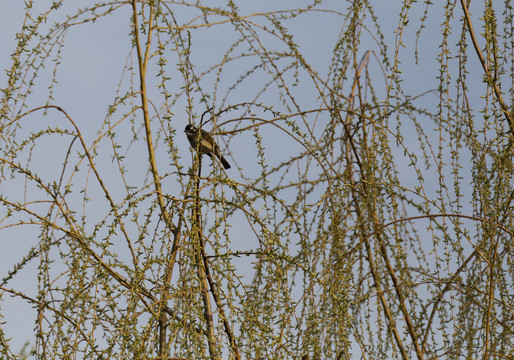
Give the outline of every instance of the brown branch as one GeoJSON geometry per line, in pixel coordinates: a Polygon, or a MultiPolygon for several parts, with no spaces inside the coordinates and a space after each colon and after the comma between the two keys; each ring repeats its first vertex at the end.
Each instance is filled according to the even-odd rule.
{"type": "MultiPolygon", "coordinates": [[[[78,138],[87,158],[89,165],[93,172],[107,200],[115,217],[119,219],[121,218],[118,212],[118,207],[111,196],[97,169],[90,151],[87,146],[81,133],[79,128],[68,113],[62,108],[56,105],[44,105],[30,110],[16,118],[19,119],[33,112],[45,109],[55,109],[62,113],[75,129],[77,138],[78,138]]],[[[118,222],[127,244],[128,247],[131,252],[132,259],[134,264],[136,263],[136,256],[129,236],[122,221],[118,222]]],[[[50,194],[54,194],[51,191],[46,191],[50,194]]]]}
{"type": "MultiPolygon", "coordinates": [[[[50,306],[49,302],[36,299],[24,294],[22,292],[0,286],[0,291],[10,293],[12,297],[19,297],[36,306],[39,313],[38,317],[41,318],[43,309],[51,310],[54,313],[60,316],[70,323],[77,332],[86,340],[91,337],[91,333],[85,333],[83,329],[78,325],[77,321],[68,315],[67,315],[66,311],[62,311],[50,306]]],[[[96,358],[102,359],[102,356],[95,346],[91,346],[91,351],[95,353],[96,358]]],[[[44,339],[40,340],[44,343],[44,339]]],[[[43,347],[46,348],[46,346],[43,347]]]]}
{"type": "Polygon", "coordinates": [[[168,260],[163,287],[163,291],[161,295],[161,311],[159,317],[159,354],[161,358],[166,358],[166,348],[165,344],[167,323],[166,314],[163,310],[166,308],[166,303],[167,285],[171,279],[177,253],[180,246],[180,227],[175,227],[167,211],[158,172],[153,144],[147,94],[146,85],[146,73],[152,39],[154,9],[151,1],[149,4],[150,12],[148,23],[147,37],[145,53],[142,52],[142,47],[139,35],[139,28],[137,19],[137,0],[132,1],[134,39],[137,51],[140,80],[140,92],[144,121],[148,154],[152,172],[157,199],[161,213],[167,227],[171,230],[174,235],[174,239],[171,251],[168,260]]]}
{"type": "Polygon", "coordinates": [[[212,308],[211,304],[208,285],[206,277],[206,270],[205,263],[203,260],[203,255],[205,252],[203,238],[201,220],[200,189],[201,167],[201,161],[202,157],[197,150],[196,152],[198,157],[197,170],[198,170],[195,185],[195,198],[194,217],[195,225],[193,228],[194,230],[196,226],[196,241],[193,240],[193,244],[197,245],[199,249],[194,249],[195,257],[197,265],[197,273],[199,278],[201,289],[201,293],[204,305],[204,313],[207,330],[207,337],[210,356],[211,360],[218,359],[214,329],[212,308]]]}
{"type": "Polygon", "coordinates": [[[453,281],[467,265],[471,259],[477,255],[477,250],[475,250],[465,261],[457,270],[453,276],[448,280],[446,285],[442,291],[439,294],[435,302],[430,316],[426,328],[424,338],[422,344],[423,352],[426,348],[429,332],[439,304],[441,302],[444,295],[450,288],[453,281]]]}
{"type": "MultiPolygon", "coordinates": [[[[62,232],[72,239],[76,240],[83,249],[91,256],[95,259],[98,264],[102,268],[121,285],[127,289],[136,293],[142,302],[145,304],[146,308],[151,309],[151,306],[147,304],[145,297],[152,301],[152,303],[158,303],[158,299],[148,290],[140,285],[135,286],[126,278],[114,270],[102,260],[102,258],[88,246],[84,237],[74,227],[67,213],[61,211],[66,222],[70,227],[70,229],[66,229],[56,224],[49,221],[45,218],[30,210],[16,203],[11,202],[5,199],[1,199],[3,203],[8,205],[19,211],[22,211],[31,216],[39,220],[41,224],[62,232]]],[[[166,306],[162,306],[163,311],[164,311],[178,322],[184,322],[173,310],[166,306]]],[[[203,330],[196,328],[192,325],[186,323],[187,326],[200,334],[206,334],[203,330]]],[[[58,206],[60,204],[55,200],[58,206]]]]}
{"type": "MultiPolygon", "coordinates": [[[[369,233],[357,243],[356,243],[354,247],[345,254],[345,256],[348,256],[358,249],[364,241],[374,236],[386,229],[388,227],[394,225],[398,223],[421,219],[429,219],[442,217],[449,218],[453,218],[453,217],[466,219],[480,221],[494,226],[508,234],[508,235],[513,236],[513,232],[510,231],[506,228],[500,223],[496,223],[488,219],[479,217],[462,214],[450,213],[439,213],[435,214],[429,214],[413,216],[397,219],[389,222],[376,229],[373,232],[369,233]]],[[[476,252],[484,262],[491,266],[489,261],[476,245],[471,244],[474,248],[476,252]]]]}
{"type": "Polygon", "coordinates": [[[492,252],[491,260],[489,268],[490,275],[489,275],[488,298],[488,302],[486,316],[485,337],[484,356],[484,360],[488,359],[490,355],[489,353],[490,349],[491,335],[491,318],[492,308],[494,300],[495,282],[494,283],[496,269],[494,267],[495,262],[498,248],[497,243],[493,241],[492,247],[494,248],[492,252]]]}
{"type": "Polygon", "coordinates": [[[368,236],[366,236],[366,226],[361,207],[359,205],[360,194],[358,194],[354,178],[353,164],[349,154],[351,152],[354,154],[356,162],[361,172],[363,169],[359,154],[346,122],[350,120],[348,117],[345,122],[338,113],[337,113],[347,135],[347,147],[349,147],[346,157],[347,163],[347,169],[349,180],[351,184],[351,189],[353,200],[361,234],[361,241],[364,242],[367,254],[368,262],[375,286],[377,289],[377,293],[390,329],[393,335],[403,360],[408,360],[409,358],[402,341],[388,303],[383,291],[382,292],[376,265],[368,236]]]}
{"type": "MultiPolygon", "coordinates": [[[[382,307],[403,359],[409,359],[387,301],[384,294],[381,290],[378,273],[370,243],[370,237],[366,235],[366,220],[364,217],[363,211],[359,205],[359,199],[367,197],[363,194],[370,194],[373,200],[368,206],[373,228],[378,229],[379,223],[376,212],[375,198],[368,188],[366,181],[361,181],[362,187],[362,194],[358,193],[352,170],[352,161],[349,156],[348,153],[353,153],[362,178],[366,173],[359,153],[353,139],[352,134],[348,126],[351,119],[348,112],[345,120],[343,120],[339,112],[336,112],[340,122],[343,126],[345,130],[348,149],[347,153],[347,169],[351,185],[352,196],[353,198],[361,232],[361,238],[365,245],[370,268],[382,307]]],[[[384,259],[389,274],[393,282],[396,293],[404,319],[417,355],[418,359],[423,359],[423,352],[419,345],[418,337],[407,310],[399,282],[394,270],[388,258],[386,249],[380,235],[377,231],[377,237],[381,254],[384,259]]],[[[349,109],[353,110],[353,99],[355,95],[355,90],[360,88],[359,77],[368,59],[369,54],[368,52],[359,65],[354,61],[355,78],[351,93],[349,105],[349,109]]],[[[364,124],[361,131],[363,131],[364,143],[366,143],[366,128],[364,124]]],[[[360,98],[360,92],[357,96],[360,98]]],[[[367,149],[362,150],[365,153],[367,149]]]]}
{"type": "MultiPolygon", "coordinates": [[[[153,144],[150,119],[146,86],[146,67],[148,59],[148,53],[151,41],[151,33],[150,29],[146,45],[147,47],[145,55],[142,54],[141,44],[139,38],[137,16],[136,0],[133,0],[132,4],[133,8],[134,24],[134,34],[138,57],[140,80],[140,91],[146,136],[147,146],[152,175],[153,175],[155,188],[158,202],[161,212],[166,224],[170,230],[174,231],[176,230],[166,209],[166,205],[164,200],[160,178],[158,172],[153,144]]],[[[151,30],[153,14],[153,9],[151,6],[151,14],[149,22],[149,27],[151,30]]]]}
{"type": "MultiPolygon", "coordinates": [[[[195,252],[195,256],[198,268],[198,274],[202,289],[202,293],[204,304],[204,310],[207,327],[207,334],[211,359],[217,358],[217,354],[215,338],[211,302],[210,304],[209,290],[220,313],[220,316],[223,322],[225,332],[227,336],[234,355],[236,359],[240,360],[241,356],[234,336],[220,299],[216,285],[212,277],[210,269],[210,264],[205,249],[205,243],[201,225],[202,221],[201,216],[200,191],[201,167],[201,155],[198,155],[197,170],[193,168],[193,172],[198,173],[195,184],[195,212],[194,216],[196,229],[196,239],[193,244],[198,244],[199,248],[195,252]]],[[[197,154],[199,154],[199,149],[195,149],[197,154]]]]}
{"type": "Polygon", "coordinates": [[[472,24],[466,0],[460,0],[461,6],[463,10],[465,16],[466,22],[473,45],[476,53],[487,77],[490,86],[492,85],[497,101],[498,101],[510,128],[511,135],[514,136],[514,120],[512,119],[513,115],[510,114],[509,109],[507,105],[504,101],[500,90],[497,83],[496,78],[492,75],[490,71],[487,63],[478,44],[478,43],[472,24]]]}
{"type": "Polygon", "coordinates": [[[205,251],[205,242],[200,240],[201,249],[201,253],[205,270],[205,272],[211,291],[211,293],[218,309],[219,309],[221,317],[223,321],[225,331],[229,340],[230,345],[234,353],[236,359],[240,360],[241,358],[237,344],[227,317],[225,314],[224,309],[221,303],[215,283],[212,278],[210,270],[210,266],[208,258],[205,251]]]}
{"type": "MultiPolygon", "coordinates": [[[[401,291],[402,287],[399,282],[394,269],[390,262],[387,254],[387,250],[384,244],[383,240],[380,235],[377,238],[380,244],[380,251],[383,258],[386,264],[387,269],[392,281],[394,285],[394,289],[400,304],[400,308],[404,317],[407,328],[416,352],[418,359],[424,359],[423,350],[420,346],[418,341],[419,337],[412,322],[409,312],[405,303],[404,297],[401,291]]],[[[377,214],[374,211],[373,215],[377,214]]],[[[374,221],[378,219],[374,219],[374,221]]]]}

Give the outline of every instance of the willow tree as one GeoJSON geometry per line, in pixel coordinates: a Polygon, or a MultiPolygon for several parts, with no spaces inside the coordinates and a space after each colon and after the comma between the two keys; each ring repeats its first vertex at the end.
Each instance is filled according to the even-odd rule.
{"type": "Polygon", "coordinates": [[[514,129],[512,111],[514,71],[512,2],[472,2],[376,4],[366,1],[305,3],[289,10],[270,4],[176,2],[156,0],[102,2],[79,9],[62,1],[26,1],[2,92],[0,222],[2,252],[0,350],[3,358],[15,358],[25,340],[38,358],[235,359],[434,359],[512,358],[514,335],[512,169],[514,129]],[[189,145],[183,130],[188,123],[210,132],[232,167],[227,170],[189,145]],[[34,332],[15,330],[21,326],[34,332]]]}

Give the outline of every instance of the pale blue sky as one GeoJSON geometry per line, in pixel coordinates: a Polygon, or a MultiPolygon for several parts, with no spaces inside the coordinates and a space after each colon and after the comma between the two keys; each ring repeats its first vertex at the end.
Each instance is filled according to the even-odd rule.
{"type": "MultiPolygon", "coordinates": [[[[115,14],[94,23],[71,28],[66,34],[64,47],[61,54],[62,62],[58,69],[57,77],[58,83],[51,103],[61,106],[68,111],[88,139],[92,139],[96,134],[114,97],[114,91],[122,76],[122,69],[129,55],[130,7],[126,6],[115,14]]],[[[437,87],[439,43],[441,38],[442,9],[432,5],[429,15],[430,19],[426,25],[431,29],[424,31],[418,40],[419,54],[419,64],[415,65],[414,51],[415,35],[424,6],[417,6],[411,13],[412,19],[403,36],[403,44],[400,54],[404,90],[410,95],[414,96],[437,87]]],[[[334,43],[343,24],[342,17],[325,13],[313,13],[291,22],[290,28],[304,55],[321,77],[325,78],[331,60],[334,43]]],[[[13,349],[18,350],[25,341],[35,341],[32,335],[34,312],[30,305],[20,303],[4,295],[0,308],[6,322],[2,327],[12,339],[13,349]]],[[[213,63],[212,58],[219,58],[227,48],[219,44],[230,44],[231,26],[225,25],[206,31],[193,32],[194,39],[192,59],[196,66],[195,71],[200,72],[213,63]]],[[[11,65],[9,56],[15,48],[15,34],[19,30],[24,13],[23,1],[4,0],[0,17],[0,69],[8,69],[11,65]]],[[[14,230],[2,230],[0,240],[3,250],[0,254],[0,278],[4,275],[35,241],[14,230]]],[[[395,31],[398,24],[399,2],[387,1],[378,4],[376,9],[390,54],[394,51],[395,31]]],[[[242,137],[231,142],[232,160],[244,170],[240,173],[234,170],[230,174],[237,181],[258,173],[252,162],[242,157],[249,140],[242,137]]],[[[298,8],[298,1],[254,1],[240,5],[240,14],[269,11],[278,6],[285,9],[298,8]]],[[[47,70],[38,80],[42,82],[28,102],[29,108],[44,105],[47,98],[50,74],[47,70]]],[[[481,67],[474,54],[470,52],[469,83],[478,88],[483,88],[481,67]]],[[[51,153],[39,154],[41,169],[51,175],[54,170],[45,160],[59,158],[62,149],[49,143],[48,148],[51,153]]],[[[22,274],[29,279],[25,284],[22,275],[8,285],[29,291],[34,290],[35,279],[31,277],[30,269],[36,265],[29,265],[22,274]]],[[[177,138],[176,145],[181,153],[183,166],[191,163],[189,146],[185,137],[177,138]]],[[[315,105],[318,101],[307,88],[296,88],[298,98],[302,103],[315,105]]],[[[387,81],[373,58],[371,69],[376,72],[375,86],[383,87],[387,81]]],[[[185,114],[174,108],[176,128],[180,133],[187,122],[185,114]]],[[[231,102],[252,100],[253,89],[249,88],[245,91],[234,94],[231,102]]],[[[432,111],[439,101],[436,95],[428,95],[423,98],[423,105],[432,111]]],[[[325,2],[325,7],[345,12],[346,3],[332,0],[325,2]]],[[[146,152],[134,151],[131,155],[133,164],[146,162],[146,152]]],[[[362,48],[378,51],[376,44],[370,36],[364,36],[362,48]]],[[[398,166],[409,173],[404,180],[414,186],[415,180],[407,163],[398,166]]],[[[280,152],[281,140],[270,135],[269,147],[277,146],[276,153],[280,152]]],[[[165,164],[168,158],[165,147],[157,153],[160,164],[165,164]]],[[[51,121],[51,116],[43,118],[38,114],[23,121],[51,121]]],[[[417,137],[407,138],[405,143],[415,150],[417,137]]],[[[452,48],[460,35],[461,28],[454,28],[452,48]]],[[[4,70],[0,75],[0,88],[5,87],[6,77],[4,70]]],[[[189,9],[180,9],[177,14],[187,19],[189,9]]],[[[243,250],[252,248],[251,244],[236,244],[243,250]]],[[[200,115],[205,108],[198,106],[194,111],[200,115]]],[[[40,0],[36,6],[42,6],[48,2],[40,0]]],[[[234,67],[234,75],[240,75],[240,70],[234,67]]],[[[6,185],[0,185],[0,192],[6,191],[6,185]]],[[[475,100],[479,101],[480,92],[475,92],[475,100]]],[[[224,75],[230,80],[231,73],[225,71],[224,75]]],[[[158,112],[165,113],[161,107],[158,112]]]]}

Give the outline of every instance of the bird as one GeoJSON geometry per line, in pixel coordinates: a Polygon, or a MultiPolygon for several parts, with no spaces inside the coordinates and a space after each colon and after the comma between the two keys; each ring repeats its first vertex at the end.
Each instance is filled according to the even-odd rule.
{"type": "Polygon", "coordinates": [[[231,166],[226,159],[222,156],[218,146],[215,142],[213,138],[210,133],[202,129],[199,129],[192,124],[188,124],[185,128],[184,132],[186,133],[188,139],[190,144],[193,148],[198,150],[201,154],[206,154],[212,158],[213,154],[218,157],[222,164],[225,169],[230,169],[231,166]],[[200,140],[200,144],[198,144],[199,138],[200,140]]]}

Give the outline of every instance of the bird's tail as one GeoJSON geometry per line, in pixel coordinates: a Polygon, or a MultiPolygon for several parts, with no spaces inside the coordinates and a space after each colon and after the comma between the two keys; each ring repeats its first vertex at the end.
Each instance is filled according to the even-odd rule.
{"type": "Polygon", "coordinates": [[[220,156],[220,160],[222,164],[225,169],[230,169],[231,167],[231,166],[226,159],[222,156],[220,156]]]}

